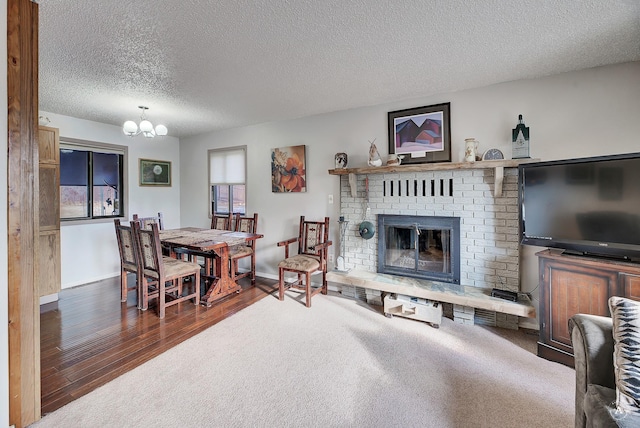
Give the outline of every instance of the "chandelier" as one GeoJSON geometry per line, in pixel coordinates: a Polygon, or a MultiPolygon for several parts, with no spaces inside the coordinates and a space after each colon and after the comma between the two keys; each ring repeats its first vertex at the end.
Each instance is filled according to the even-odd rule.
{"type": "Polygon", "coordinates": [[[139,125],[130,120],[125,122],[123,125],[123,131],[125,135],[132,137],[141,134],[148,138],[152,138],[156,136],[163,136],[167,135],[168,131],[167,127],[163,125],[158,125],[154,128],[153,124],[146,118],[145,111],[149,109],[147,106],[138,106],[142,111],[139,125]]]}

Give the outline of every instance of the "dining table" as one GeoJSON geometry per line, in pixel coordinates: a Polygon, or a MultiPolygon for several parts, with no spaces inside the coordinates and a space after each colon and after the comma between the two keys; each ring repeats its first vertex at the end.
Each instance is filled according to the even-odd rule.
{"type": "Polygon", "coordinates": [[[264,237],[260,234],[193,227],[183,227],[185,228],[169,229],[159,231],[160,240],[162,245],[170,248],[171,255],[175,257],[175,248],[184,248],[198,252],[211,252],[214,258],[216,276],[208,275],[207,271],[204,276],[208,291],[200,298],[201,303],[209,307],[215,302],[231,294],[241,292],[241,287],[229,274],[229,249],[236,245],[246,245],[246,243],[264,237]]]}

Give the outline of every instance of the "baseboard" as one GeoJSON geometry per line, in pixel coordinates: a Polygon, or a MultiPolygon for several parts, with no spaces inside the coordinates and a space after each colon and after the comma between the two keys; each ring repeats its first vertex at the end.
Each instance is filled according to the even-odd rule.
{"type": "Polygon", "coordinates": [[[117,277],[121,276],[119,271],[117,272],[86,279],[79,281],[67,283],[61,285],[61,289],[71,288],[88,284],[108,279],[117,277]]]}
{"type": "Polygon", "coordinates": [[[41,306],[49,303],[55,302],[59,300],[59,296],[58,293],[54,293],[49,295],[43,296],[40,297],[40,304],[41,306]]]}

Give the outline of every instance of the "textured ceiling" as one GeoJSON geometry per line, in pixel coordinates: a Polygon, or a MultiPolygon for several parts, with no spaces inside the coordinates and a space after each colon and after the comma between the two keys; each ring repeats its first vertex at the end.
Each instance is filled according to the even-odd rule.
{"type": "Polygon", "coordinates": [[[171,136],[182,137],[225,128],[293,118],[524,79],[616,63],[640,60],[640,0],[390,0],[232,0],[210,1],[186,0],[40,0],[40,110],[116,125],[139,117],[138,105],[150,106],[148,116],[153,123],[165,123],[171,136]]]}

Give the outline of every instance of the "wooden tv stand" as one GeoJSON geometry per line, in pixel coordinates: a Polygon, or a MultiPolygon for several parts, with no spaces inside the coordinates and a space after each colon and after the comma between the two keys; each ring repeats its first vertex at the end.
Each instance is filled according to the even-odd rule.
{"type": "Polygon", "coordinates": [[[567,255],[555,250],[547,250],[535,253],[539,260],[540,306],[540,334],[538,344],[538,356],[573,367],[573,351],[568,324],[569,318],[577,313],[609,316],[608,303],[609,297],[616,295],[640,301],[640,264],[583,256],[567,255]]]}

